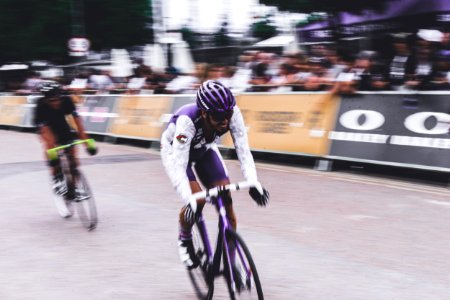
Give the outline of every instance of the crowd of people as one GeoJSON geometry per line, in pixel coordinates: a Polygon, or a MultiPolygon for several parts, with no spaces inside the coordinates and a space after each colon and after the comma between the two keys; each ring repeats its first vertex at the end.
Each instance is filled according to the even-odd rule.
{"type": "MultiPolygon", "coordinates": [[[[431,41],[418,35],[412,39],[402,35],[395,36],[391,45],[386,45],[392,48],[392,55],[386,57],[375,51],[362,51],[344,59],[334,45],[326,44],[311,45],[307,50],[279,55],[272,52],[253,50],[244,51],[239,57],[236,65],[230,65],[197,63],[194,71],[188,74],[182,73],[174,67],[167,67],[164,72],[157,72],[139,60],[135,63],[134,75],[126,78],[112,77],[108,70],[84,69],[71,77],[56,78],[70,93],[103,94],[113,93],[140,94],[160,94],[193,93],[203,81],[214,79],[235,91],[242,92],[269,92],[326,91],[338,88],[340,93],[353,93],[357,91],[380,91],[391,90],[395,91],[416,90],[450,90],[450,33],[443,33],[441,39],[431,41]]],[[[25,95],[35,93],[39,84],[46,79],[40,78],[36,72],[32,72],[15,93],[25,95]]]]}

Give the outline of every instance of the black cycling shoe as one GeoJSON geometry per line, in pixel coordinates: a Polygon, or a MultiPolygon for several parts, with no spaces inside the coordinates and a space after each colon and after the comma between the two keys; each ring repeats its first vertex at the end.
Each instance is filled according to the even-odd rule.
{"type": "Polygon", "coordinates": [[[197,268],[200,264],[200,262],[195,253],[195,250],[193,244],[192,239],[187,239],[183,240],[179,240],[178,242],[179,248],[179,253],[180,259],[185,265],[188,269],[192,269],[197,268]]]}

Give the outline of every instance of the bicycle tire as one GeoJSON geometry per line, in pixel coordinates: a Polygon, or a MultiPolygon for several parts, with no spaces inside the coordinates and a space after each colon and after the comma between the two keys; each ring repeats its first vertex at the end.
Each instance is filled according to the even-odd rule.
{"type": "Polygon", "coordinates": [[[54,201],[57,208],[58,214],[65,219],[72,217],[74,213],[74,208],[72,203],[74,187],[72,183],[72,178],[67,166],[68,166],[65,156],[61,160],[61,174],[63,178],[64,185],[66,186],[66,192],[64,195],[60,195],[53,192],[54,201]],[[59,206],[63,206],[66,208],[61,207],[59,206]]]}
{"type": "Polygon", "coordinates": [[[83,197],[86,199],[80,199],[77,194],[74,200],[77,213],[83,226],[89,230],[93,230],[96,228],[98,221],[97,210],[95,200],[91,189],[84,175],[78,169],[77,179],[75,183],[76,189],[82,189],[86,193],[87,197],[83,197]]]}
{"type": "Polygon", "coordinates": [[[194,288],[196,295],[199,300],[208,300],[212,299],[213,294],[214,290],[214,285],[213,280],[209,280],[209,262],[201,234],[196,224],[194,224],[192,228],[192,237],[194,248],[196,255],[200,262],[200,265],[196,268],[192,269],[188,269],[189,278],[194,288]]]}
{"type": "Polygon", "coordinates": [[[229,264],[225,248],[223,252],[224,273],[230,297],[231,300],[242,299],[254,299],[263,300],[264,298],[261,284],[254,261],[247,246],[241,237],[233,229],[227,229],[225,233],[226,237],[226,241],[228,241],[229,248],[234,247],[236,248],[235,259],[235,267],[239,272],[239,276],[245,277],[245,282],[241,282],[241,286],[235,292],[232,286],[229,269],[229,264]],[[249,269],[249,273],[243,271],[249,269]],[[252,293],[256,289],[256,294],[252,293]],[[239,254],[239,250],[242,255],[239,254]]]}

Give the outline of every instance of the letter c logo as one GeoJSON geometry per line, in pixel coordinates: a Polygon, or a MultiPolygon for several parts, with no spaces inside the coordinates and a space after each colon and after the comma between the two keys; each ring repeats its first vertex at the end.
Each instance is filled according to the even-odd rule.
{"type": "Polygon", "coordinates": [[[406,118],[404,122],[405,127],[409,130],[416,133],[423,134],[446,134],[449,132],[450,124],[450,114],[434,112],[421,112],[410,115],[406,118]],[[429,129],[425,128],[425,122],[430,118],[434,118],[436,122],[433,128],[429,129]]]}

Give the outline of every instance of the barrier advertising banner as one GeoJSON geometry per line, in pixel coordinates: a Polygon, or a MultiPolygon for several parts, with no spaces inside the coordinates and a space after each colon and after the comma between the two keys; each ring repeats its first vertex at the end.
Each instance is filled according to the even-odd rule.
{"type": "Polygon", "coordinates": [[[450,106],[449,95],[431,94],[427,95],[423,94],[412,95],[404,94],[362,94],[343,97],[336,124],[335,130],[329,133],[329,137],[332,143],[330,156],[361,159],[365,160],[444,168],[450,169],[450,136],[448,135],[450,126],[450,106]]]}
{"type": "Polygon", "coordinates": [[[152,140],[159,140],[164,126],[163,118],[165,114],[169,113],[173,101],[171,96],[123,96],[117,99],[117,111],[118,117],[112,120],[110,131],[112,135],[131,137],[152,140]]]}
{"type": "MultiPolygon", "coordinates": [[[[316,155],[320,156],[328,154],[329,144],[327,137],[328,131],[332,129],[339,100],[340,99],[329,94],[322,93],[318,94],[245,94],[237,96],[237,104],[240,108],[243,114],[246,125],[248,129],[249,143],[252,150],[306,154],[316,155]]],[[[228,133],[223,139],[223,145],[229,147],[233,146],[231,137],[228,133]]]]}
{"type": "Polygon", "coordinates": [[[19,96],[4,96],[0,98],[0,124],[3,125],[19,126],[22,125],[28,103],[27,101],[27,97],[19,96]]]}
{"type": "Polygon", "coordinates": [[[85,96],[83,100],[78,102],[77,106],[77,110],[79,114],[83,119],[86,132],[101,133],[106,133],[113,119],[118,117],[118,114],[114,111],[116,102],[118,97],[116,96],[85,96]]]}
{"type": "Polygon", "coordinates": [[[174,95],[173,100],[172,108],[171,111],[172,113],[176,111],[181,107],[187,104],[196,103],[196,95],[194,94],[188,94],[184,95],[174,95]]]}

